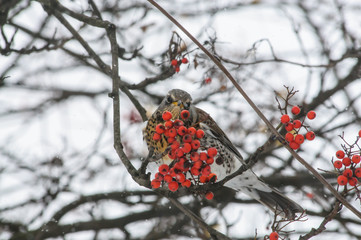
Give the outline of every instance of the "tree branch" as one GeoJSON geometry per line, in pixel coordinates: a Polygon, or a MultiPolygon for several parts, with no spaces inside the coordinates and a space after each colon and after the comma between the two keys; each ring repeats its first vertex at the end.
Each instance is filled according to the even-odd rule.
{"type": "Polygon", "coordinates": [[[300,236],[299,240],[306,240],[311,238],[317,235],[326,230],[326,224],[332,220],[338,213],[341,209],[342,207],[342,203],[338,201],[336,201],[334,205],[334,207],[332,211],[326,216],[317,229],[314,228],[308,233],[306,235],[300,236]]]}

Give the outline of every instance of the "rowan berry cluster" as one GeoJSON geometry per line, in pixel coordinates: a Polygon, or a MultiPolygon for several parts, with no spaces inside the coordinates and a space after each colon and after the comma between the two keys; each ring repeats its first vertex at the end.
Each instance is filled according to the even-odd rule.
{"type": "Polygon", "coordinates": [[[178,60],[176,59],[171,60],[171,64],[174,68],[175,72],[179,72],[180,70],[180,65],[183,64],[187,64],[189,62],[187,58],[186,57],[182,57],[184,58],[178,60]]]}
{"type": "MultiPolygon", "coordinates": [[[[180,115],[181,119],[173,119],[172,113],[166,110],[162,115],[164,122],[156,126],[156,131],[153,136],[153,140],[158,141],[167,141],[169,148],[168,157],[173,160],[170,165],[164,164],[160,165],[154,179],[151,182],[152,188],[158,188],[161,186],[168,186],[169,191],[177,191],[180,186],[188,188],[192,185],[199,185],[211,182],[215,182],[217,179],[217,175],[211,172],[211,166],[214,162],[214,158],[217,154],[217,149],[213,147],[207,148],[201,146],[201,140],[205,134],[202,129],[197,129],[192,126],[187,126],[188,122],[182,121],[188,119],[190,115],[189,110],[183,110],[180,115]]],[[[205,197],[209,200],[214,196],[212,192],[205,193],[205,197]]]]}
{"type": "MultiPolygon", "coordinates": [[[[315,134],[313,131],[309,131],[307,126],[304,124],[306,117],[310,120],[311,120],[315,119],[316,115],[317,114],[313,111],[309,111],[306,116],[302,120],[296,119],[291,119],[291,117],[287,114],[282,115],[281,118],[281,123],[283,123],[285,128],[288,131],[285,135],[285,139],[288,143],[291,148],[295,150],[299,148],[302,143],[304,143],[305,139],[311,141],[315,138],[315,134]],[[307,131],[305,135],[301,134],[300,132],[303,128],[307,131]]],[[[301,110],[298,106],[294,106],[291,110],[292,114],[296,117],[301,111],[301,110]]]]}
{"type": "Polygon", "coordinates": [[[358,179],[361,179],[361,168],[360,164],[361,160],[360,153],[361,155],[361,149],[356,150],[356,151],[352,149],[357,146],[357,142],[361,137],[361,129],[359,132],[359,136],[354,144],[350,145],[348,144],[344,146],[343,150],[336,151],[336,158],[339,160],[334,161],[333,164],[335,168],[338,172],[338,176],[337,181],[339,185],[344,186],[348,184],[353,187],[358,184],[358,179]]]}

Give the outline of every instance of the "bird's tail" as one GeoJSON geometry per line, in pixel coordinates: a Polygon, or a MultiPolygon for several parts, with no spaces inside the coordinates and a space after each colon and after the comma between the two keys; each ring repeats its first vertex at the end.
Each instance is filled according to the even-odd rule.
{"type": "Polygon", "coordinates": [[[258,193],[259,198],[255,199],[257,200],[261,203],[269,208],[274,212],[279,215],[287,218],[288,219],[294,219],[297,213],[303,212],[304,210],[301,206],[281,193],[275,189],[274,190],[273,188],[271,192],[265,192],[260,190],[254,189],[251,190],[255,191],[257,195],[258,193]]]}
{"type": "Polygon", "coordinates": [[[301,206],[281,193],[276,189],[269,186],[260,179],[254,174],[252,170],[248,170],[241,174],[242,175],[237,176],[226,183],[225,186],[229,187],[242,192],[258,201],[273,211],[274,213],[287,218],[288,219],[294,219],[297,213],[303,212],[304,210],[301,206]]]}

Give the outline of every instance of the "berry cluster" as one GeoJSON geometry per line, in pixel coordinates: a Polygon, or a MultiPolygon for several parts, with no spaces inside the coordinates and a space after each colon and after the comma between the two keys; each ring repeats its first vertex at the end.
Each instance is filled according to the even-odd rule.
{"type": "MultiPolygon", "coordinates": [[[[304,143],[305,138],[310,141],[311,141],[315,138],[315,134],[313,131],[309,131],[307,127],[307,126],[304,125],[305,118],[302,119],[302,121],[297,119],[295,120],[291,119],[289,115],[285,114],[281,116],[281,123],[283,123],[285,128],[288,131],[285,135],[285,139],[288,143],[291,148],[295,150],[299,148],[302,143],[304,143]],[[300,130],[303,128],[307,131],[305,135],[301,134],[300,135],[300,130]]],[[[301,112],[301,110],[298,106],[294,106],[291,110],[292,114],[296,116],[297,115],[301,112]]],[[[309,111],[307,114],[307,118],[311,120],[315,119],[316,115],[317,114],[313,111],[309,111]]]]}
{"type": "Polygon", "coordinates": [[[338,170],[339,177],[338,175],[337,181],[339,185],[344,186],[348,184],[353,187],[357,185],[359,181],[357,180],[361,178],[361,168],[360,164],[361,160],[360,153],[361,155],[361,148],[356,151],[352,150],[353,146],[357,146],[357,142],[360,137],[361,139],[361,129],[359,132],[359,137],[355,143],[354,145],[347,145],[350,147],[344,147],[344,150],[340,150],[336,151],[336,158],[339,159],[333,162],[334,167],[338,170]]]}
{"type": "Polygon", "coordinates": [[[187,64],[189,62],[187,58],[185,57],[183,57],[183,58],[179,60],[175,59],[171,60],[171,64],[174,68],[175,72],[179,72],[180,70],[180,65],[183,64],[187,64]]]}
{"type": "MultiPolygon", "coordinates": [[[[187,124],[184,120],[188,119],[190,115],[189,110],[183,110],[180,115],[181,119],[176,119],[172,120],[173,117],[171,112],[165,111],[162,115],[164,122],[156,126],[156,131],[153,136],[153,140],[158,141],[164,139],[170,147],[168,154],[168,157],[173,160],[171,164],[163,164],[159,166],[158,171],[151,183],[152,188],[158,188],[167,185],[170,191],[177,191],[180,185],[183,187],[189,188],[192,184],[197,185],[204,184],[208,182],[215,182],[217,179],[217,175],[211,172],[211,166],[214,162],[214,158],[217,154],[217,149],[213,147],[207,149],[201,146],[200,138],[201,140],[205,134],[202,129],[197,129],[187,124]]],[[[212,192],[208,192],[204,195],[209,201],[214,196],[212,192]]]]}

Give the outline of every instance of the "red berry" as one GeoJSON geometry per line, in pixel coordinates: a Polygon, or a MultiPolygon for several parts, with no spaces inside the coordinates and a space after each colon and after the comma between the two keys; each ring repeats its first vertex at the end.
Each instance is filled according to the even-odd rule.
{"type": "Polygon", "coordinates": [[[350,178],[354,175],[353,174],[352,170],[348,168],[349,169],[345,169],[343,173],[343,177],[344,176],[348,178],[350,178]]]}
{"type": "Polygon", "coordinates": [[[203,138],[205,134],[203,130],[199,129],[198,129],[196,133],[196,137],[199,139],[203,138]]]}
{"type": "Polygon", "coordinates": [[[358,134],[361,139],[361,129],[358,133],[358,134]]]}
{"type": "Polygon", "coordinates": [[[190,166],[191,168],[191,162],[187,159],[186,159],[183,165],[183,171],[185,175],[186,173],[187,171],[188,173],[190,166]]]}
{"type": "Polygon", "coordinates": [[[185,152],[183,153],[189,153],[192,149],[191,144],[189,143],[184,143],[182,150],[185,152]]]}
{"type": "Polygon", "coordinates": [[[174,120],[173,124],[176,129],[177,129],[185,124],[184,123],[182,120],[177,119],[175,120],[174,120]]]}
{"type": "Polygon", "coordinates": [[[169,166],[167,164],[163,164],[159,166],[158,169],[159,173],[161,173],[163,175],[167,174],[169,171],[169,166]]]}
{"type": "Polygon", "coordinates": [[[206,161],[208,157],[206,153],[205,152],[201,152],[200,155],[200,160],[205,161],[206,161]]]}
{"type": "Polygon", "coordinates": [[[294,129],[294,125],[291,123],[286,123],[285,125],[285,129],[288,131],[292,131],[294,129]]]}
{"type": "Polygon", "coordinates": [[[301,121],[299,120],[294,120],[293,122],[294,128],[298,128],[297,129],[301,127],[302,125],[301,121]]]}
{"type": "Polygon", "coordinates": [[[209,180],[210,179],[206,176],[202,175],[199,177],[199,182],[204,183],[208,182],[209,180]]]}
{"type": "Polygon", "coordinates": [[[176,177],[176,174],[180,171],[182,172],[184,169],[184,162],[179,162],[181,161],[177,162],[176,162],[173,167],[175,171],[176,170],[178,170],[174,172],[174,175],[172,172],[172,176],[175,177],[176,177]]]}
{"type": "Polygon", "coordinates": [[[179,186],[177,182],[175,181],[170,182],[168,183],[168,187],[170,191],[175,192],[178,188],[179,186]]]}
{"type": "Polygon", "coordinates": [[[342,168],[343,165],[341,161],[340,160],[336,160],[333,164],[335,168],[339,169],[342,168]]]}
{"type": "Polygon", "coordinates": [[[213,192],[210,191],[205,194],[205,198],[208,200],[212,200],[214,196],[213,192]]]}
{"type": "Polygon", "coordinates": [[[352,158],[352,162],[356,163],[355,164],[359,163],[361,159],[360,160],[360,155],[353,155],[352,158]]]}
{"type": "Polygon", "coordinates": [[[344,151],[340,150],[339,149],[336,153],[336,157],[339,159],[343,159],[345,155],[344,151]]]}
{"type": "Polygon", "coordinates": [[[175,168],[174,167],[169,170],[169,175],[174,178],[175,176],[176,178],[175,168]]]}
{"type": "Polygon", "coordinates": [[[175,72],[179,73],[178,72],[180,71],[180,67],[178,66],[175,67],[175,72]]]}
{"type": "Polygon", "coordinates": [[[155,179],[160,180],[158,181],[162,181],[164,178],[164,177],[161,173],[157,172],[155,175],[155,179]]]}
{"type": "Polygon", "coordinates": [[[281,116],[281,122],[284,124],[289,122],[290,121],[290,117],[286,114],[285,114],[281,116]]]}
{"type": "Polygon", "coordinates": [[[168,183],[172,181],[173,179],[171,175],[168,174],[164,176],[164,181],[168,183]]]}
{"type": "Polygon", "coordinates": [[[211,167],[208,165],[206,165],[202,170],[202,175],[209,176],[209,175],[211,172],[211,167]]]}
{"type": "Polygon", "coordinates": [[[355,175],[357,178],[361,178],[361,168],[356,168],[355,171],[355,175]]]}
{"type": "Polygon", "coordinates": [[[170,144],[174,142],[175,140],[175,138],[168,137],[167,140],[169,144],[170,142],[170,144]]]}
{"type": "Polygon", "coordinates": [[[191,160],[194,161],[194,162],[199,160],[199,154],[196,152],[192,152],[190,156],[191,160]]]}
{"type": "Polygon", "coordinates": [[[349,179],[348,178],[348,182],[350,186],[356,186],[358,181],[357,182],[357,178],[353,177],[349,179]]]}
{"type": "Polygon", "coordinates": [[[171,149],[175,150],[179,148],[180,147],[180,143],[178,141],[174,141],[171,146],[171,149]]]}
{"type": "Polygon", "coordinates": [[[313,111],[309,111],[307,114],[307,118],[311,120],[315,118],[316,117],[316,113],[313,111]]]}
{"type": "Polygon", "coordinates": [[[301,134],[297,134],[295,137],[295,142],[299,144],[302,144],[304,141],[304,136],[301,134]]]}
{"type": "Polygon", "coordinates": [[[211,173],[209,176],[209,180],[212,182],[216,182],[217,178],[217,175],[215,173],[211,173]]]}
{"type": "Polygon", "coordinates": [[[344,166],[350,166],[351,164],[351,159],[347,157],[343,158],[342,162],[344,166]]]}
{"type": "Polygon", "coordinates": [[[290,147],[295,150],[299,148],[300,146],[300,144],[294,141],[291,141],[289,144],[290,147]]]}
{"type": "Polygon", "coordinates": [[[191,181],[188,179],[185,180],[185,181],[181,183],[182,186],[188,188],[191,186],[191,181]]]}
{"type": "Polygon", "coordinates": [[[192,149],[196,149],[195,150],[199,148],[200,146],[200,141],[198,140],[193,140],[191,143],[192,149]]]}
{"type": "Polygon", "coordinates": [[[278,240],[279,236],[280,235],[276,232],[272,232],[269,236],[269,239],[272,240],[278,240]]]}
{"type": "Polygon", "coordinates": [[[198,170],[202,167],[203,163],[201,160],[197,160],[199,161],[194,162],[193,167],[198,169],[198,170]]]}
{"type": "Polygon", "coordinates": [[[186,132],[188,132],[186,127],[185,126],[181,126],[179,127],[177,133],[178,131],[178,135],[183,136],[186,134],[188,133],[186,132]]]}
{"type": "Polygon", "coordinates": [[[300,109],[298,106],[294,106],[294,108],[293,106],[291,110],[292,114],[297,115],[299,114],[301,110],[300,109]]]}
{"type": "Polygon", "coordinates": [[[168,111],[165,111],[162,115],[163,120],[166,121],[170,120],[172,117],[172,113],[168,111]]]}
{"type": "Polygon", "coordinates": [[[175,150],[175,155],[178,157],[182,157],[184,155],[184,151],[181,149],[179,148],[175,150]]]}
{"type": "Polygon", "coordinates": [[[183,173],[180,173],[176,174],[176,179],[179,183],[183,183],[186,179],[185,175],[183,173]]]}
{"type": "Polygon", "coordinates": [[[188,129],[188,133],[193,136],[194,135],[195,135],[197,130],[193,127],[189,127],[188,129]]]}
{"type": "Polygon", "coordinates": [[[183,136],[183,142],[187,143],[191,143],[192,141],[192,136],[189,134],[187,134],[183,136]]]}
{"type": "Polygon", "coordinates": [[[288,132],[288,133],[285,134],[285,140],[289,142],[293,141],[294,139],[294,135],[288,132]]]}
{"type": "Polygon", "coordinates": [[[157,179],[153,179],[151,182],[151,187],[155,189],[159,188],[161,184],[161,181],[157,179]]]}
{"type": "Polygon", "coordinates": [[[172,129],[169,129],[168,135],[170,136],[168,137],[174,137],[172,138],[176,137],[177,133],[177,130],[174,128],[170,128],[172,129]]]}
{"type": "Polygon", "coordinates": [[[169,129],[166,129],[164,133],[164,134],[168,139],[169,135],[169,129]]]}
{"type": "Polygon", "coordinates": [[[181,164],[178,166],[182,166],[177,169],[182,169],[184,166],[185,161],[186,161],[188,160],[184,157],[180,157],[178,162],[176,163],[181,164]]]}
{"type": "Polygon", "coordinates": [[[215,157],[217,154],[217,149],[213,147],[212,147],[208,149],[207,152],[208,156],[211,157],[215,157]]]}
{"type": "Polygon", "coordinates": [[[209,157],[208,159],[207,157],[206,163],[210,165],[214,163],[214,158],[213,157],[209,157]]]}
{"type": "Polygon", "coordinates": [[[168,129],[172,128],[173,126],[173,122],[169,120],[170,121],[166,121],[164,124],[164,126],[168,129]]]}
{"type": "Polygon", "coordinates": [[[184,57],[181,61],[183,64],[187,64],[188,63],[188,59],[184,57]]]}
{"type": "Polygon", "coordinates": [[[175,151],[173,150],[174,151],[169,151],[168,156],[170,159],[175,159],[176,157],[175,151]]]}
{"type": "Polygon", "coordinates": [[[186,120],[187,119],[190,117],[190,114],[188,110],[183,110],[180,115],[182,119],[186,120]]]}
{"type": "Polygon", "coordinates": [[[160,141],[161,137],[161,135],[157,133],[154,133],[153,138],[153,140],[158,141],[160,141]]]}
{"type": "Polygon", "coordinates": [[[310,132],[307,132],[305,136],[307,140],[312,141],[315,137],[315,133],[312,131],[308,131],[310,132]]]}
{"type": "Polygon", "coordinates": [[[207,84],[211,83],[212,79],[211,78],[207,78],[204,80],[205,84],[207,84]]]}
{"type": "Polygon", "coordinates": [[[315,198],[314,197],[314,194],[312,193],[306,193],[306,196],[311,199],[315,198]]]}
{"type": "Polygon", "coordinates": [[[162,124],[158,124],[156,127],[156,132],[159,134],[163,134],[165,131],[165,126],[162,124]]]}
{"type": "Polygon", "coordinates": [[[172,67],[173,66],[177,66],[178,65],[178,61],[175,59],[174,58],[171,62],[172,67]]]}
{"type": "Polygon", "coordinates": [[[191,174],[195,176],[198,176],[200,173],[199,168],[197,168],[193,166],[191,169],[191,174]]]}
{"type": "Polygon", "coordinates": [[[342,186],[347,184],[348,180],[348,178],[342,175],[341,175],[339,176],[338,176],[337,180],[338,184],[342,186]]]}

